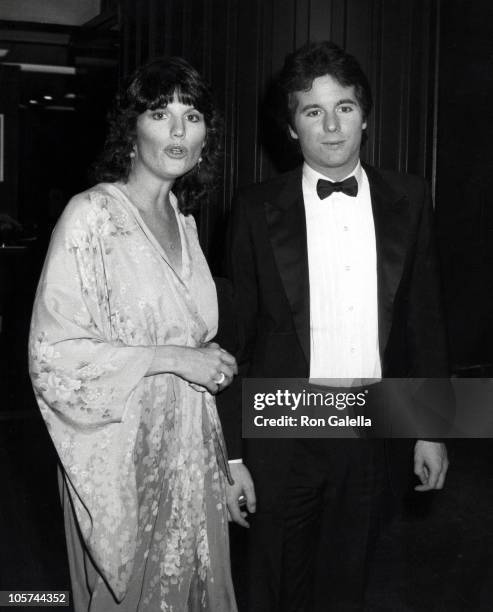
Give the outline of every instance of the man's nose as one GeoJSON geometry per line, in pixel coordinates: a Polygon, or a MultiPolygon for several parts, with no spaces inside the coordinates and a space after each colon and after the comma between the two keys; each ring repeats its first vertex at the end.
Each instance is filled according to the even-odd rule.
{"type": "Polygon", "coordinates": [[[339,118],[336,112],[330,112],[325,115],[324,129],[329,132],[335,132],[339,130],[340,126],[339,118]]]}

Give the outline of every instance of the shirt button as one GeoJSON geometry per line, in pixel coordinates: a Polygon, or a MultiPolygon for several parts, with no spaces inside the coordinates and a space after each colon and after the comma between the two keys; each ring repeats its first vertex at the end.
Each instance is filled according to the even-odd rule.
{"type": "Polygon", "coordinates": [[[350,271],[351,270],[351,266],[350,265],[346,265],[345,268],[346,271],[350,271]]]}
{"type": "Polygon", "coordinates": [[[350,351],[352,355],[353,354],[357,351],[356,350],[353,346],[350,351]]]}
{"type": "Polygon", "coordinates": [[[354,306],[349,306],[348,311],[353,312],[354,310],[354,306]]]}
{"type": "Polygon", "coordinates": [[[349,229],[347,225],[346,224],[343,228],[343,229],[346,233],[349,229]]]}

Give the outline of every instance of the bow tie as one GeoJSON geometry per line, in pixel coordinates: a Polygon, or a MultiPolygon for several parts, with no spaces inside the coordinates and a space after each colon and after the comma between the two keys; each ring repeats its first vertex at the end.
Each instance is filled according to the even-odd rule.
{"type": "Polygon", "coordinates": [[[349,196],[354,197],[358,194],[358,184],[355,177],[353,175],[341,182],[333,182],[321,179],[318,180],[317,185],[317,193],[320,199],[324,199],[331,195],[334,192],[341,192],[349,196]]]}

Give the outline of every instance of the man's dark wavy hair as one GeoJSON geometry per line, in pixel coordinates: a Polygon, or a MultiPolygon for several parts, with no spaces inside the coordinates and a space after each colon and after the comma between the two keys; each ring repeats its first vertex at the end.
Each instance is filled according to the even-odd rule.
{"type": "Polygon", "coordinates": [[[297,91],[307,91],[311,88],[314,79],[328,74],[344,87],[353,86],[357,100],[361,107],[364,120],[368,119],[372,106],[372,97],[370,84],[360,65],[356,59],[333,42],[327,41],[321,42],[310,42],[287,56],[285,62],[278,79],[278,86],[282,97],[284,121],[293,127],[293,118],[296,107],[296,102],[293,93],[297,91]]]}
{"type": "Polygon", "coordinates": [[[116,98],[114,106],[109,115],[109,130],[102,153],[93,167],[92,174],[97,182],[127,181],[131,166],[131,153],[135,143],[137,117],[148,109],[152,110],[164,107],[173,100],[175,94],[181,103],[192,106],[204,115],[206,130],[206,141],[201,153],[202,161],[186,174],[176,180],[173,186],[173,192],[177,197],[180,211],[186,215],[197,207],[201,201],[206,201],[217,179],[222,140],[222,124],[219,114],[214,105],[210,88],[200,75],[187,61],[179,57],[168,57],[156,59],[140,67],[130,76],[121,92],[116,98]]]}

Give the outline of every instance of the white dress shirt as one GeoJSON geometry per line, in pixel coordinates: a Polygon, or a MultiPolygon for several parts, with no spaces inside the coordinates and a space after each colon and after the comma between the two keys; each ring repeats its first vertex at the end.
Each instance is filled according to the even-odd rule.
{"type": "Polygon", "coordinates": [[[304,163],[302,183],[306,220],[310,293],[310,325],[311,345],[310,378],[352,379],[340,384],[361,384],[362,379],[381,378],[381,365],[378,340],[378,323],[376,245],[369,182],[360,162],[349,176],[354,175],[358,183],[358,193],[355,198],[340,192],[335,192],[323,200],[318,197],[316,187],[318,179],[329,180],[304,163]]]}

